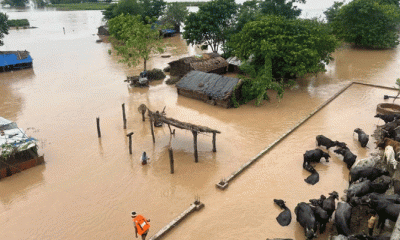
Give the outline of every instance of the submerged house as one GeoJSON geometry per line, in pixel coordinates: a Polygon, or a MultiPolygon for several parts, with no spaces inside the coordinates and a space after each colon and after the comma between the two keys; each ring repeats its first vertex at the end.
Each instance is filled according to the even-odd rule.
{"type": "Polygon", "coordinates": [[[200,71],[208,73],[213,73],[222,74],[227,71],[228,64],[226,60],[216,53],[203,53],[205,54],[188,57],[182,58],[178,60],[169,63],[170,67],[170,75],[175,76],[182,77],[191,71],[200,71]]]}
{"type": "Polygon", "coordinates": [[[32,66],[32,59],[28,51],[0,51],[0,71],[7,71],[26,68],[31,68],[32,66]]]}
{"type": "Polygon", "coordinates": [[[33,138],[28,137],[22,129],[18,127],[16,123],[6,119],[0,117],[0,178],[3,178],[26,169],[33,167],[44,162],[43,156],[39,157],[37,150],[37,140],[33,138]]]}
{"type": "Polygon", "coordinates": [[[178,94],[191,98],[201,100],[208,103],[212,105],[216,105],[227,108],[234,106],[231,98],[234,91],[235,91],[235,95],[239,100],[240,88],[242,83],[241,79],[229,77],[224,76],[212,73],[207,73],[199,71],[191,71],[182,78],[176,85],[178,94]]]}

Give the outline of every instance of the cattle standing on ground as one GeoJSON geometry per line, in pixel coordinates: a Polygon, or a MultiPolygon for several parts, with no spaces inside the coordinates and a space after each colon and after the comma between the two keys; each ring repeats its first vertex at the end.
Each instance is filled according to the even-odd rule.
{"type": "Polygon", "coordinates": [[[386,159],[387,163],[388,164],[394,167],[393,168],[393,169],[397,170],[397,165],[398,163],[395,158],[395,153],[393,147],[389,145],[385,147],[384,155],[384,159],[386,159]]]}
{"type": "Polygon", "coordinates": [[[303,168],[306,169],[306,166],[313,162],[319,163],[321,160],[321,158],[325,158],[326,162],[329,162],[330,155],[327,153],[326,153],[320,149],[314,149],[316,150],[311,150],[305,152],[307,153],[303,154],[303,158],[304,156],[303,168]]]}
{"type": "Polygon", "coordinates": [[[360,142],[361,146],[362,147],[366,147],[369,140],[369,135],[366,134],[362,129],[358,128],[357,128],[353,131],[356,132],[358,135],[358,141],[360,142]]]}
{"type": "Polygon", "coordinates": [[[335,199],[339,200],[339,196],[337,192],[335,191],[331,192],[333,193],[329,193],[330,196],[324,200],[322,204],[322,208],[326,211],[327,211],[329,218],[330,219],[332,215],[335,210],[335,199]]]}
{"type": "Polygon", "coordinates": [[[380,193],[385,193],[389,188],[392,182],[392,181],[391,177],[384,175],[382,175],[371,182],[371,187],[373,192],[380,193]]]}
{"type": "Polygon", "coordinates": [[[371,183],[371,181],[367,179],[365,180],[351,184],[347,190],[347,201],[349,202],[353,202],[353,198],[356,197],[361,197],[367,194],[372,192],[371,183]]]}
{"type": "Polygon", "coordinates": [[[388,146],[392,146],[397,156],[400,152],[400,142],[398,142],[389,138],[384,138],[382,142],[381,140],[378,144],[377,142],[377,147],[378,147],[383,150],[384,149],[388,146]]]}
{"type": "Polygon", "coordinates": [[[284,210],[284,211],[280,213],[276,219],[277,219],[278,223],[282,226],[288,226],[291,222],[291,218],[292,220],[290,209],[288,209],[283,200],[279,199],[274,199],[275,204],[277,204],[280,208],[284,210]]]}
{"type": "Polygon", "coordinates": [[[388,219],[394,222],[396,222],[399,214],[400,212],[400,204],[395,204],[388,201],[382,200],[371,200],[369,204],[369,207],[373,209],[378,213],[379,219],[378,223],[377,228],[381,227],[382,231],[384,227],[385,220],[388,219]]]}
{"type": "Polygon", "coordinates": [[[372,181],[379,177],[380,176],[385,175],[389,175],[389,174],[387,170],[380,169],[373,167],[358,167],[350,170],[350,183],[352,183],[362,178],[366,178],[372,181]]]}
{"type": "Polygon", "coordinates": [[[357,156],[352,153],[349,149],[349,148],[345,147],[347,148],[341,148],[334,150],[334,152],[343,156],[343,160],[346,164],[348,169],[350,169],[355,162],[357,157],[357,156]]]}
{"type": "Polygon", "coordinates": [[[378,118],[382,119],[385,123],[387,123],[392,122],[397,119],[400,118],[400,115],[398,114],[377,114],[373,117],[378,118]]]}
{"type": "Polygon", "coordinates": [[[348,203],[344,202],[339,202],[335,214],[335,222],[336,228],[338,233],[347,236],[351,235],[350,226],[351,212],[352,208],[348,203]]]}
{"type": "Polygon", "coordinates": [[[302,202],[297,205],[295,209],[296,219],[304,229],[305,231],[305,235],[307,239],[312,239],[317,237],[317,223],[315,217],[314,212],[311,207],[307,204],[303,202],[302,202]]]}

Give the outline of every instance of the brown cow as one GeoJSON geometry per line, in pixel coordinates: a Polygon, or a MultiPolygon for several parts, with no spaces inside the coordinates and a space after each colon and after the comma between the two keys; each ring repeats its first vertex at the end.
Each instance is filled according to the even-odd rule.
{"type": "Polygon", "coordinates": [[[397,159],[400,152],[400,142],[393,140],[389,138],[384,138],[382,141],[378,142],[377,143],[377,149],[378,147],[383,150],[387,147],[385,146],[392,146],[396,154],[397,157],[397,159]]]}

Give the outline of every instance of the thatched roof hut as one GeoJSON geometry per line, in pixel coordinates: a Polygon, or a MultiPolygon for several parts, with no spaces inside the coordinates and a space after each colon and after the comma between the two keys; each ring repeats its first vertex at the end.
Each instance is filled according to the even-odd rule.
{"type": "Polygon", "coordinates": [[[206,54],[182,58],[178,60],[169,63],[171,68],[170,73],[171,76],[176,76],[181,77],[193,70],[211,73],[224,74],[227,70],[228,64],[225,59],[220,56],[219,54],[215,53],[204,53],[206,54]]]}
{"type": "Polygon", "coordinates": [[[227,108],[232,107],[233,103],[232,104],[231,97],[234,90],[237,98],[240,98],[240,86],[242,82],[240,79],[218,75],[218,74],[209,73],[205,73],[200,71],[191,71],[182,78],[176,85],[178,90],[178,94],[188,97],[196,99],[201,100],[210,104],[215,105],[221,106],[227,108]]]}

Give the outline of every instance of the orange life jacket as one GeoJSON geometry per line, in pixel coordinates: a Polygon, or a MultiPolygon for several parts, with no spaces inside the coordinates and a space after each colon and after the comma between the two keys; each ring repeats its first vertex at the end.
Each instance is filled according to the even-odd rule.
{"type": "Polygon", "coordinates": [[[147,220],[141,215],[137,215],[133,220],[134,222],[139,235],[141,235],[149,230],[150,226],[147,220]]]}

